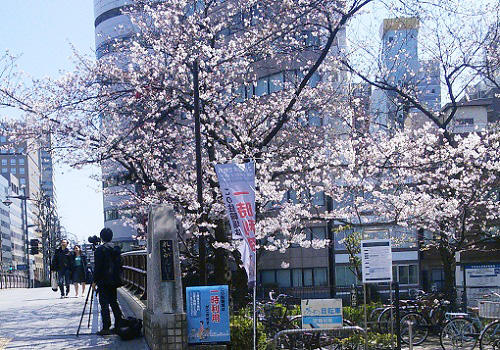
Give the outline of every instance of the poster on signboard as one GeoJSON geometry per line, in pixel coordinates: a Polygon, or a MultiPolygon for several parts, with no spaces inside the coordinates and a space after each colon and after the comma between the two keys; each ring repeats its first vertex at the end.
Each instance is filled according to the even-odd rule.
{"type": "Polygon", "coordinates": [[[303,299],[301,302],[302,326],[303,329],[319,328],[328,329],[342,327],[343,320],[342,309],[342,299],[303,299]]]}
{"type": "Polygon", "coordinates": [[[375,283],[392,282],[392,258],[391,241],[388,239],[373,239],[371,240],[361,240],[361,247],[362,269],[362,283],[375,283]]]}
{"type": "Polygon", "coordinates": [[[230,341],[228,285],[219,285],[217,286],[209,286],[187,287],[186,292],[187,315],[188,337],[188,343],[192,344],[215,343],[224,343],[230,341]]]}

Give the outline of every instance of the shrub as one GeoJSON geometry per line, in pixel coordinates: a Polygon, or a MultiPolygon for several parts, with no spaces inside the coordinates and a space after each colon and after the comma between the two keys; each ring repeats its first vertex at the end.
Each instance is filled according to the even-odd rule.
{"type": "MultiPolygon", "coordinates": [[[[344,319],[351,321],[355,325],[360,326],[364,328],[364,309],[363,305],[359,305],[361,306],[353,307],[347,306],[343,308],[343,315],[344,319]]],[[[367,305],[367,317],[369,317],[374,308],[383,306],[381,303],[371,303],[367,305]]]]}
{"type": "MultiPolygon", "coordinates": [[[[231,343],[231,348],[241,350],[253,350],[253,320],[251,316],[246,315],[243,308],[242,312],[241,312],[232,316],[230,321],[231,343]]],[[[257,322],[257,336],[258,342],[257,349],[262,350],[266,350],[267,340],[266,335],[264,330],[264,326],[259,322],[257,322]]]]}

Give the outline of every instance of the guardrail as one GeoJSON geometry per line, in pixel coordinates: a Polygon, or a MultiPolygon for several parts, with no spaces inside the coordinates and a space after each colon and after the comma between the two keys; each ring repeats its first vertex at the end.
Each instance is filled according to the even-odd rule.
{"type": "MultiPolygon", "coordinates": [[[[290,329],[279,331],[274,337],[271,344],[271,349],[278,349],[278,344],[279,338],[285,335],[298,335],[302,334],[323,333],[332,333],[337,338],[343,338],[353,333],[357,333],[358,332],[366,336],[366,331],[362,328],[358,326],[346,326],[342,327],[329,329],[322,329],[318,328],[314,329],[290,329]]],[[[366,350],[366,343],[365,348],[366,350]]]]}
{"type": "Polygon", "coordinates": [[[14,274],[10,273],[1,273],[0,276],[0,289],[15,288],[28,288],[29,286],[29,281],[27,276],[14,274]]]}
{"type": "Polygon", "coordinates": [[[147,300],[147,252],[143,249],[138,251],[133,251],[122,253],[123,268],[122,279],[125,285],[125,287],[135,294],[138,295],[141,300],[147,300]]]}

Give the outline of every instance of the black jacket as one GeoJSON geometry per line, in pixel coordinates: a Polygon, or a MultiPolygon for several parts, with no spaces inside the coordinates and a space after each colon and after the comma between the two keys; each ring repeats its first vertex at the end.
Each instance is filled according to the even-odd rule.
{"type": "Polygon", "coordinates": [[[121,252],[120,247],[114,247],[110,241],[96,248],[94,256],[95,258],[95,263],[93,281],[100,287],[108,287],[117,288],[121,286],[121,270],[122,266],[121,257],[121,252]]]}
{"type": "Polygon", "coordinates": [[[72,255],[68,248],[64,249],[58,248],[55,252],[53,259],[52,258],[51,269],[53,271],[60,271],[66,269],[72,269],[73,262],[72,255]]]}

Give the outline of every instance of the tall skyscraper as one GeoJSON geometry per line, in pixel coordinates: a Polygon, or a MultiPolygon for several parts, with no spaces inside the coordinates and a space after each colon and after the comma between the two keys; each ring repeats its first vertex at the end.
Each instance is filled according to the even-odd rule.
{"type": "MultiPolygon", "coordinates": [[[[384,19],[381,28],[381,47],[380,58],[382,70],[379,77],[387,82],[387,84],[412,91],[418,102],[430,111],[439,112],[441,103],[440,92],[440,66],[438,61],[431,60],[425,61],[419,60],[418,51],[418,36],[420,23],[419,19],[411,17],[409,18],[402,18],[384,19]]],[[[371,125],[372,131],[407,127],[416,128],[421,126],[427,119],[416,109],[409,106],[402,101],[397,92],[378,89],[374,89],[372,95],[372,111],[373,119],[371,125]]]]}
{"type": "MultiPolygon", "coordinates": [[[[137,230],[134,226],[134,220],[131,216],[130,206],[129,204],[131,197],[130,193],[135,193],[135,186],[127,177],[128,172],[115,162],[107,161],[102,165],[104,226],[112,229],[114,233],[114,241],[122,242],[124,251],[133,241],[132,236],[137,234],[137,230]]],[[[134,30],[130,18],[122,13],[126,6],[134,3],[134,0],[94,0],[95,26],[95,37],[96,55],[98,59],[114,54],[114,42],[128,40],[134,35],[134,30]]],[[[106,124],[106,116],[102,115],[102,123],[106,124]]],[[[125,59],[123,55],[121,59],[125,59]]]]}

